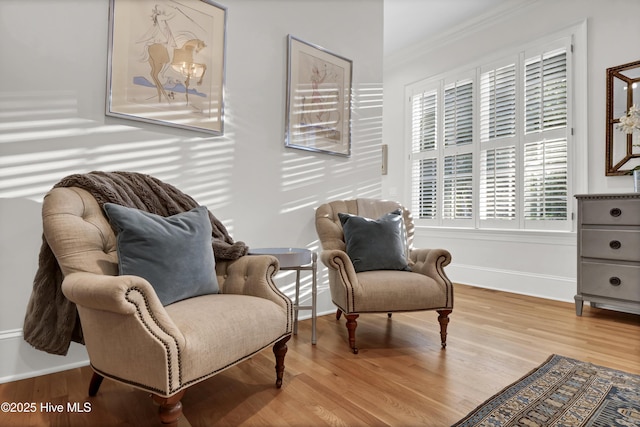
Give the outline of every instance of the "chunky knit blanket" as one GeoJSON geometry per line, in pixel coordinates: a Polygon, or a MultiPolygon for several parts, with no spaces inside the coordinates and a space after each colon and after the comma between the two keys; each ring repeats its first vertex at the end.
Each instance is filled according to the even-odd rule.
{"type": "MultiPolygon", "coordinates": [[[[63,276],[57,261],[46,240],[43,235],[38,264],[38,268],[34,280],[32,293],[28,304],[23,327],[24,339],[34,347],[52,354],[66,355],[71,341],[83,343],[82,333],[75,305],[64,296],[61,290],[63,276]]],[[[101,206],[108,202],[139,209],[163,216],[169,216],[192,209],[198,206],[196,201],[173,186],[148,175],[130,172],[92,172],[85,174],[76,174],[65,177],[53,187],[79,187],[91,193],[101,206]]],[[[241,241],[234,242],[224,226],[210,211],[209,213],[212,229],[212,245],[215,258],[222,260],[233,260],[247,254],[249,248],[241,241]]]]}

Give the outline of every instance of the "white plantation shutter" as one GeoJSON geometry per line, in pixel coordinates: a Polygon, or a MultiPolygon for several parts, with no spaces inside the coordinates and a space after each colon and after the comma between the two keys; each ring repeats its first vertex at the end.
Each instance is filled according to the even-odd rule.
{"type": "Polygon", "coordinates": [[[525,97],[524,101],[525,111],[523,208],[525,221],[534,220],[568,221],[568,170],[567,123],[568,111],[567,48],[562,48],[525,58],[525,97]]]}
{"type": "Polygon", "coordinates": [[[422,93],[414,95],[412,99],[412,152],[420,152],[426,150],[433,150],[436,146],[436,109],[437,93],[433,91],[430,93],[422,93]]]}
{"type": "Polygon", "coordinates": [[[471,219],[473,216],[473,163],[472,153],[458,154],[444,157],[443,198],[443,219],[471,219]]]}
{"type": "Polygon", "coordinates": [[[444,143],[445,147],[465,145],[472,143],[473,135],[473,86],[472,81],[467,80],[454,83],[445,88],[444,93],[444,143]]]}
{"type": "Polygon", "coordinates": [[[525,149],[524,188],[524,215],[526,220],[567,220],[567,193],[568,189],[567,172],[567,146],[566,139],[558,139],[556,140],[544,140],[526,144],[525,149]]]}
{"type": "Polygon", "coordinates": [[[505,220],[514,220],[516,217],[516,186],[517,179],[516,170],[516,150],[514,146],[509,147],[483,150],[481,160],[480,197],[480,220],[492,219],[505,220]]]}
{"type": "Polygon", "coordinates": [[[437,219],[437,158],[424,158],[413,161],[413,187],[412,191],[413,197],[413,215],[421,219],[437,219]]]}
{"type": "Polygon", "coordinates": [[[503,67],[483,72],[481,76],[481,133],[483,141],[489,140],[502,137],[515,136],[516,130],[516,73],[515,64],[510,64],[503,67]]]}
{"type": "Polygon", "coordinates": [[[480,220],[516,220],[517,195],[516,188],[517,183],[516,150],[516,113],[517,109],[516,100],[516,67],[515,62],[510,61],[505,65],[483,69],[481,76],[480,116],[481,142],[480,169],[479,212],[480,220]]]}
{"type": "Polygon", "coordinates": [[[437,219],[437,159],[436,155],[437,139],[437,90],[414,94],[411,99],[411,123],[412,131],[411,135],[412,145],[412,210],[414,215],[421,219],[437,219]]]}
{"type": "Polygon", "coordinates": [[[452,220],[458,225],[462,221],[469,222],[474,218],[473,161],[474,123],[474,86],[473,79],[462,79],[445,84],[443,94],[443,147],[441,155],[443,159],[442,165],[442,219],[448,223],[452,220]]]}
{"type": "Polygon", "coordinates": [[[526,133],[547,130],[560,127],[566,127],[567,123],[567,57],[566,48],[526,59],[525,84],[525,113],[526,133]]]}

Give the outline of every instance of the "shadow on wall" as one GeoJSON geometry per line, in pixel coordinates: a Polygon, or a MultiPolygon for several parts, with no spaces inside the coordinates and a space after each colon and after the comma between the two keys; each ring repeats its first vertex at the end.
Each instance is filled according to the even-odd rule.
{"type": "MultiPolygon", "coordinates": [[[[364,197],[376,198],[381,196],[381,182],[379,173],[381,165],[382,123],[382,111],[383,93],[381,84],[362,84],[353,92],[351,126],[351,157],[347,158],[324,153],[292,148],[284,148],[280,169],[280,190],[285,201],[280,207],[278,215],[287,217],[285,224],[296,224],[296,229],[283,230],[284,241],[298,241],[305,242],[305,248],[321,253],[321,247],[315,231],[315,208],[330,200],[364,197]]],[[[290,296],[294,294],[296,276],[291,272],[282,272],[277,279],[279,286],[290,296]]],[[[318,260],[318,295],[329,294],[328,280],[325,266],[318,260]]],[[[312,278],[304,274],[301,278],[301,297],[302,305],[309,305],[312,278]]],[[[319,299],[320,303],[318,309],[319,314],[333,313],[335,309],[328,297],[319,299]]],[[[302,314],[300,318],[307,318],[306,314],[302,314]]]]}
{"type": "Polygon", "coordinates": [[[97,170],[111,171],[120,170],[130,170],[149,174],[173,184],[212,210],[231,203],[229,194],[225,192],[232,168],[233,142],[230,137],[216,137],[162,127],[162,133],[148,131],[140,124],[136,127],[121,125],[117,121],[102,123],[78,117],[77,94],[72,91],[52,91],[32,93],[0,93],[0,111],[4,111],[0,125],[0,198],[26,198],[39,201],[54,184],[66,175],[97,170]],[[212,169],[218,174],[217,185],[212,185],[212,169]]]}
{"type": "Polygon", "coordinates": [[[381,181],[378,174],[372,175],[370,179],[359,179],[363,170],[375,170],[381,168],[382,118],[383,92],[380,84],[361,84],[354,92],[352,101],[351,144],[352,155],[349,159],[322,153],[316,153],[295,149],[288,149],[282,157],[281,174],[281,192],[291,193],[294,197],[287,197],[288,202],[281,209],[280,213],[285,214],[302,209],[313,209],[329,200],[362,197],[379,197],[381,193],[381,181]],[[331,177],[331,186],[318,187],[318,183],[327,182],[327,177],[331,177]],[[343,184],[335,185],[336,181],[343,184]]]}
{"type": "Polygon", "coordinates": [[[98,122],[81,118],[78,112],[78,94],[74,91],[51,91],[0,93],[0,215],[2,219],[0,227],[0,274],[3,296],[0,303],[0,331],[22,327],[21,316],[15,310],[23,310],[30,292],[41,240],[41,200],[54,184],[67,175],[95,170],[130,170],[150,174],[174,185],[213,211],[231,203],[229,184],[233,160],[233,141],[228,137],[220,137],[162,128],[162,133],[152,132],[144,128],[98,122]]]}
{"type": "Polygon", "coordinates": [[[228,182],[231,178],[233,143],[228,137],[218,137],[162,128],[162,133],[152,132],[144,128],[98,122],[81,118],[78,112],[78,94],[74,91],[55,91],[0,93],[0,241],[1,247],[0,256],[2,295],[0,306],[0,331],[22,327],[22,314],[15,311],[23,309],[27,301],[36,268],[42,233],[40,203],[47,192],[62,178],[68,175],[96,170],[132,170],[153,175],[176,186],[212,210],[229,205],[231,200],[228,182]]]}

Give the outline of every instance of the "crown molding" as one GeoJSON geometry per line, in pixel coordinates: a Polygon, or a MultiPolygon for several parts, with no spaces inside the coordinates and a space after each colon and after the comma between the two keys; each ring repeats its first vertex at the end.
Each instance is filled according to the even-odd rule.
{"type": "Polygon", "coordinates": [[[432,51],[464,38],[473,33],[489,28],[497,23],[505,20],[510,17],[538,4],[542,0],[511,0],[471,19],[465,21],[452,27],[446,31],[408,46],[388,55],[384,55],[385,67],[392,69],[401,66],[410,61],[414,60],[418,57],[424,56],[432,51]]]}

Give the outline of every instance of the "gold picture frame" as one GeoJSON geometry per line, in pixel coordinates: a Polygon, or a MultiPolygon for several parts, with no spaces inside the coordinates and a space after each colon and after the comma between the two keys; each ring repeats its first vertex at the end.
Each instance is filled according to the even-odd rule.
{"type": "Polygon", "coordinates": [[[224,97],[226,33],[226,8],[210,0],[110,0],[106,115],[220,135],[224,134],[224,97]]]}
{"type": "Polygon", "coordinates": [[[347,157],[351,156],[351,123],[352,61],[313,44],[288,35],[288,62],[285,137],[285,147],[312,151],[347,157]]]}

